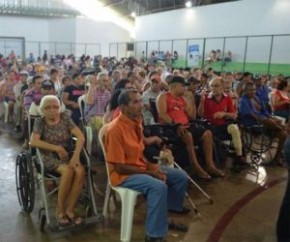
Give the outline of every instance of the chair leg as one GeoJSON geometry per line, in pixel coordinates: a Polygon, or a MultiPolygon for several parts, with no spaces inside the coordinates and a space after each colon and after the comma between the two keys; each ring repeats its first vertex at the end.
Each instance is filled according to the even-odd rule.
{"type": "Polygon", "coordinates": [[[8,123],[9,119],[9,104],[5,102],[4,103],[4,117],[5,123],[8,123]]]}
{"type": "Polygon", "coordinates": [[[92,152],[92,147],[93,135],[92,131],[90,127],[86,127],[86,134],[87,142],[86,147],[88,152],[91,157],[92,153],[91,155],[92,152]]]}
{"type": "Polygon", "coordinates": [[[110,195],[111,191],[111,188],[109,182],[107,184],[105,195],[105,197],[103,209],[103,214],[104,218],[106,218],[108,210],[109,202],[110,195]]]}
{"type": "Polygon", "coordinates": [[[136,201],[136,198],[138,194],[135,192],[128,191],[123,193],[119,193],[121,199],[122,205],[121,225],[121,239],[119,239],[123,242],[127,242],[131,241],[132,227],[134,213],[134,209],[136,201]]]}

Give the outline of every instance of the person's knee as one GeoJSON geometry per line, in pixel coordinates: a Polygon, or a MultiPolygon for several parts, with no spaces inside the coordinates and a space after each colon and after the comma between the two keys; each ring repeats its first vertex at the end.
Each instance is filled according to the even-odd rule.
{"type": "Polygon", "coordinates": [[[186,144],[184,145],[191,146],[192,146],[193,142],[193,138],[190,132],[188,132],[182,137],[182,141],[186,144]]]}
{"type": "Polygon", "coordinates": [[[74,172],[76,177],[80,179],[83,179],[85,175],[85,171],[83,166],[76,166],[78,167],[74,168],[74,172]]]}
{"type": "Polygon", "coordinates": [[[176,169],[176,178],[178,178],[179,182],[184,183],[182,184],[187,184],[188,182],[188,177],[187,173],[183,170],[176,169]]]}
{"type": "Polygon", "coordinates": [[[213,136],[211,131],[209,130],[205,130],[205,131],[202,136],[201,138],[204,140],[205,139],[210,140],[208,139],[212,139],[212,135],[213,136]]]}
{"type": "Polygon", "coordinates": [[[155,183],[153,187],[153,188],[158,194],[162,195],[167,194],[167,187],[166,183],[162,182],[163,181],[159,181],[155,183]]]}
{"type": "Polygon", "coordinates": [[[61,176],[64,177],[70,178],[73,177],[74,173],[74,171],[72,167],[68,165],[63,165],[61,168],[61,176]]]}

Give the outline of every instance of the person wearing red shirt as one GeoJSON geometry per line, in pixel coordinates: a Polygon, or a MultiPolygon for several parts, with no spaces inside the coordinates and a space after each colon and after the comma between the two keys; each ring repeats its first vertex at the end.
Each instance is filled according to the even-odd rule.
{"type": "Polygon", "coordinates": [[[237,112],[234,107],[233,102],[230,96],[224,93],[223,94],[223,89],[224,81],[221,77],[217,77],[212,79],[210,83],[211,92],[208,94],[203,94],[198,108],[198,112],[199,116],[206,119],[210,121],[213,126],[211,129],[213,133],[218,139],[223,140],[227,140],[231,138],[235,149],[237,158],[236,160],[238,164],[245,164],[245,160],[242,154],[242,146],[241,135],[239,129],[237,125],[232,123],[237,117],[237,112]]]}
{"type": "Polygon", "coordinates": [[[177,135],[185,145],[188,153],[189,159],[194,171],[198,177],[204,180],[210,180],[211,176],[224,176],[224,173],[215,166],[215,162],[213,160],[213,142],[212,135],[211,131],[199,126],[195,126],[190,124],[190,120],[195,120],[196,107],[193,103],[189,103],[184,96],[185,90],[185,81],[183,77],[178,76],[174,76],[169,84],[169,91],[159,95],[156,101],[157,109],[159,117],[160,122],[170,124],[174,123],[179,124],[177,128],[177,135]],[[194,148],[194,142],[198,142],[202,143],[202,147],[204,152],[206,168],[205,170],[201,167],[197,158],[194,148]]]}

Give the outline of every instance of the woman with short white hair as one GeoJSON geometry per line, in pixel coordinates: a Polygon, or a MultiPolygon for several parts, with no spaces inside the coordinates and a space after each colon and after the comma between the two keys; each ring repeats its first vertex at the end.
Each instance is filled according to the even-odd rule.
{"type": "Polygon", "coordinates": [[[44,116],[35,121],[30,141],[32,146],[40,149],[45,168],[49,172],[53,171],[61,175],[58,193],[56,216],[59,226],[64,226],[72,224],[77,225],[82,224],[82,218],[76,215],[74,210],[75,210],[77,200],[81,192],[84,182],[85,171],[83,166],[80,161],[80,155],[85,139],[81,131],[73,122],[66,112],[61,112],[59,99],[53,95],[48,95],[43,97],[40,104],[40,108],[44,116]],[[71,143],[71,136],[77,137],[77,141],[74,150],[72,150],[71,143]]]}

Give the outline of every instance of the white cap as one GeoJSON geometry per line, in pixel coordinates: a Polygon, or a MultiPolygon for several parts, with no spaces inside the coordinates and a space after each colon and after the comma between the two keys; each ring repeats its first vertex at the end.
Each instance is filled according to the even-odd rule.
{"type": "Polygon", "coordinates": [[[22,75],[26,75],[28,78],[30,76],[28,72],[26,71],[22,71],[18,74],[22,75]]]}

